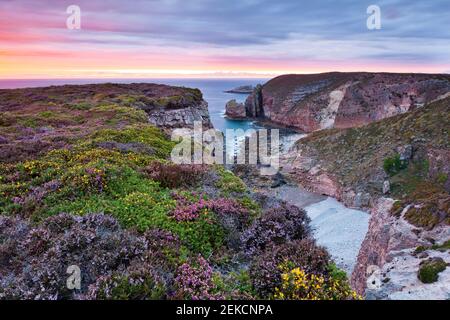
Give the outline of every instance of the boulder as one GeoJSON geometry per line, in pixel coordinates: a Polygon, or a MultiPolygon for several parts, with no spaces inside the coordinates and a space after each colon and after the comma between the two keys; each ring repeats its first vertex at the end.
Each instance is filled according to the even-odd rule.
{"type": "Polygon", "coordinates": [[[228,101],[225,108],[226,109],[225,113],[227,117],[234,119],[242,119],[246,117],[246,112],[245,107],[243,103],[239,103],[234,99],[229,101],[228,101]]]}
{"type": "Polygon", "coordinates": [[[412,158],[413,154],[413,149],[412,145],[408,145],[401,146],[397,148],[397,152],[398,152],[400,156],[400,160],[404,161],[408,161],[412,158]]]}
{"type": "Polygon", "coordinates": [[[384,181],[383,186],[383,194],[386,194],[390,192],[390,184],[389,180],[385,180],[387,181],[384,181]]]}

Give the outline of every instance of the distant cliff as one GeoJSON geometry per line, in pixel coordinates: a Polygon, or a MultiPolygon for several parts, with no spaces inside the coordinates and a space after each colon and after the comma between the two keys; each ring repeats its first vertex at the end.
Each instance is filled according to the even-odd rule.
{"type": "Polygon", "coordinates": [[[412,110],[432,101],[442,98],[450,94],[450,75],[414,74],[370,73],[342,73],[335,72],[331,73],[300,75],[285,75],[274,78],[262,86],[257,86],[245,102],[246,117],[259,119],[309,132],[327,128],[345,128],[358,126],[406,112],[412,110]]]}

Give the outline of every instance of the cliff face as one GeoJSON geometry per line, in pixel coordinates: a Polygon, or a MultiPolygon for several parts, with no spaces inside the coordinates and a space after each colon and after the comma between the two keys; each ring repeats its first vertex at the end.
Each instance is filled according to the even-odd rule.
{"type": "Polygon", "coordinates": [[[448,299],[450,284],[450,272],[448,268],[439,274],[438,280],[431,284],[425,284],[418,279],[419,270],[428,258],[444,260],[447,264],[450,260],[450,252],[448,248],[450,237],[450,132],[450,98],[445,98],[409,112],[356,128],[321,130],[299,140],[291,151],[281,159],[282,171],[286,177],[313,191],[338,198],[348,206],[363,208],[371,212],[369,229],[359,254],[357,264],[352,277],[352,284],[357,291],[371,299],[448,299]],[[423,250],[418,255],[417,248],[421,246],[423,250]],[[367,280],[376,282],[368,286],[367,280]]]}
{"type": "Polygon", "coordinates": [[[409,111],[435,100],[443,98],[450,93],[450,76],[446,75],[373,73],[324,73],[307,75],[285,75],[272,79],[263,86],[256,87],[253,94],[249,96],[245,104],[248,117],[264,119],[280,125],[291,127],[309,132],[327,128],[345,128],[359,126],[409,111]]]}
{"type": "Polygon", "coordinates": [[[429,283],[423,283],[419,278],[419,270],[426,260],[440,258],[446,263],[450,264],[450,253],[447,246],[450,238],[450,227],[441,225],[430,230],[418,228],[410,223],[405,217],[406,209],[398,216],[392,215],[392,208],[395,203],[393,199],[387,198],[379,198],[371,211],[369,230],[359,252],[357,263],[351,279],[353,288],[358,292],[365,295],[367,299],[388,299],[415,300],[419,299],[446,300],[450,298],[450,267],[439,273],[436,281],[429,283]]]}

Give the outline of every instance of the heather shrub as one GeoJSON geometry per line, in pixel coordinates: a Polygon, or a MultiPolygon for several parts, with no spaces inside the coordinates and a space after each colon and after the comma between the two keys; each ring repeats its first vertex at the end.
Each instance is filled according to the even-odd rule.
{"type": "Polygon", "coordinates": [[[178,268],[175,280],[176,289],[174,297],[176,299],[209,300],[223,299],[222,295],[218,293],[218,289],[213,280],[213,272],[212,268],[206,260],[203,257],[199,256],[195,259],[191,259],[190,261],[183,264],[178,268]]]}
{"type": "Polygon", "coordinates": [[[207,169],[205,165],[189,165],[165,163],[155,161],[148,166],[144,170],[145,174],[151,179],[159,182],[162,187],[171,188],[192,187],[197,186],[203,177],[207,169]]]}
{"type": "Polygon", "coordinates": [[[73,292],[67,289],[66,284],[67,275],[66,270],[71,265],[78,265],[82,271],[81,293],[85,292],[88,286],[101,276],[120,267],[126,267],[123,263],[131,260],[140,255],[146,249],[143,241],[134,235],[121,230],[113,218],[102,215],[91,215],[84,217],[77,217],[64,214],[47,219],[39,228],[34,228],[20,220],[0,217],[0,225],[8,227],[0,227],[1,237],[9,240],[0,244],[1,251],[7,250],[6,254],[10,257],[0,268],[0,298],[7,299],[61,299],[74,297],[73,292]]]}
{"type": "Polygon", "coordinates": [[[189,194],[175,193],[171,196],[178,202],[175,208],[170,214],[176,221],[194,221],[202,217],[211,216],[211,214],[223,230],[225,234],[225,240],[229,247],[236,249],[239,248],[240,242],[240,237],[244,229],[249,225],[251,218],[249,210],[243,206],[237,201],[233,199],[221,198],[211,199],[207,199],[194,193],[189,194]]]}
{"type": "Polygon", "coordinates": [[[130,142],[140,143],[153,148],[155,151],[155,155],[159,158],[168,158],[175,143],[166,138],[164,134],[156,127],[149,125],[135,125],[131,126],[128,126],[122,129],[106,129],[100,130],[91,135],[90,139],[93,143],[106,142],[112,141],[122,143],[132,143],[130,142]]]}
{"type": "Polygon", "coordinates": [[[273,296],[276,288],[281,286],[281,271],[279,266],[284,263],[289,263],[293,268],[298,267],[308,273],[317,274],[327,274],[330,261],[330,257],[325,249],[316,245],[313,239],[303,239],[290,242],[277,246],[270,247],[263,253],[254,259],[250,267],[250,275],[254,287],[261,296],[267,298],[273,296]]]}
{"type": "Polygon", "coordinates": [[[149,269],[143,269],[138,272],[134,271],[127,275],[118,274],[99,278],[96,283],[90,286],[88,295],[85,297],[88,299],[103,300],[161,300],[166,298],[168,289],[165,284],[157,279],[149,269]]]}
{"type": "Polygon", "coordinates": [[[310,235],[309,224],[309,219],[306,214],[305,211],[289,204],[284,204],[277,208],[271,209],[262,214],[262,216],[256,219],[247,231],[244,232],[241,239],[247,254],[252,255],[260,251],[264,251],[268,246],[279,245],[289,241],[306,238],[310,235]]]}
{"type": "Polygon", "coordinates": [[[32,227],[29,223],[17,218],[7,217],[0,217],[0,299],[43,299],[90,298],[114,299],[131,298],[163,298],[173,284],[174,273],[185,254],[178,238],[169,232],[161,230],[150,230],[141,235],[128,231],[122,230],[116,220],[108,216],[96,214],[79,217],[65,214],[47,218],[39,227],[32,227]],[[67,268],[71,265],[77,265],[81,270],[81,289],[73,291],[66,288],[67,268]]]}
{"type": "Polygon", "coordinates": [[[246,191],[246,186],[242,180],[231,172],[232,171],[227,170],[222,166],[215,166],[216,170],[219,176],[219,178],[216,183],[216,187],[220,189],[224,195],[241,194],[246,191]]]}
{"type": "Polygon", "coordinates": [[[148,123],[148,118],[146,113],[142,110],[129,106],[120,106],[116,104],[110,104],[108,105],[100,105],[90,109],[90,113],[97,113],[99,114],[94,116],[99,117],[106,118],[106,123],[110,125],[125,124],[148,123]]]}
{"type": "Polygon", "coordinates": [[[225,218],[227,216],[235,216],[242,225],[246,224],[249,220],[249,211],[237,201],[233,199],[222,198],[208,199],[200,195],[199,197],[195,192],[189,195],[178,193],[172,193],[172,197],[176,200],[177,204],[176,208],[170,214],[178,221],[191,221],[197,219],[202,213],[206,215],[208,211],[212,211],[221,218],[225,218]]]}

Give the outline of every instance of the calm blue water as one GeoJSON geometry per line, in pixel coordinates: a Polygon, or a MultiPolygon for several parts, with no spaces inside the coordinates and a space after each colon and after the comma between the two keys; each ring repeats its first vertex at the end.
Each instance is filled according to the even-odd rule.
{"type": "Polygon", "coordinates": [[[204,99],[208,102],[211,119],[215,128],[222,131],[226,129],[234,129],[241,128],[245,130],[255,127],[251,121],[235,121],[224,118],[225,103],[233,98],[240,102],[244,102],[247,97],[245,94],[235,94],[225,93],[224,90],[229,90],[242,85],[255,85],[259,83],[264,84],[268,79],[34,79],[32,80],[0,80],[0,88],[4,89],[48,86],[53,85],[76,84],[86,84],[108,82],[125,83],[142,82],[155,83],[196,88],[200,89],[204,95],[204,99]]]}

